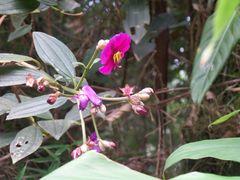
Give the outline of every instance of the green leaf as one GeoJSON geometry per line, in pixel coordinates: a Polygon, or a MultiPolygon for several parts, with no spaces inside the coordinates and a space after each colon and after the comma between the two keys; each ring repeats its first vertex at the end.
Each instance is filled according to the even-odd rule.
{"type": "Polygon", "coordinates": [[[27,166],[27,162],[25,165],[18,174],[18,177],[17,175],[16,180],[22,180],[26,172],[27,166]]]}
{"type": "Polygon", "coordinates": [[[8,145],[12,142],[16,135],[16,133],[15,132],[11,132],[9,133],[0,133],[0,148],[4,147],[8,145]]]}
{"type": "Polygon", "coordinates": [[[42,95],[44,96],[40,96],[33,98],[32,98],[24,102],[20,103],[11,109],[8,116],[7,115],[7,120],[17,119],[31,116],[35,116],[46,112],[51,109],[56,108],[64,104],[67,100],[67,98],[65,97],[59,97],[56,102],[52,105],[51,105],[47,103],[48,95],[42,95]]]}
{"type": "Polygon", "coordinates": [[[57,140],[59,140],[62,135],[69,129],[72,123],[71,121],[65,120],[47,120],[45,121],[38,121],[38,125],[43,129],[57,140]]]}
{"type": "Polygon", "coordinates": [[[80,7],[80,4],[78,3],[74,0],[60,0],[58,3],[59,8],[65,11],[72,11],[77,8],[80,7]]]}
{"type": "Polygon", "coordinates": [[[105,156],[94,151],[89,151],[81,156],[77,159],[70,162],[59,168],[48,175],[42,178],[41,180],[50,180],[67,179],[71,180],[72,179],[97,180],[135,180],[133,179],[142,180],[156,180],[158,179],[141,173],[140,173],[120,164],[109,159],[105,156]]]}
{"type": "MultiPolygon", "coordinates": [[[[74,105],[71,110],[67,113],[66,114],[65,118],[63,119],[67,120],[76,121],[80,120],[79,110],[78,109],[77,105],[74,105]]],[[[91,113],[89,108],[88,107],[83,111],[82,112],[83,118],[88,117],[86,116],[90,116],[91,113]]]]}
{"type": "Polygon", "coordinates": [[[240,38],[240,19],[239,12],[235,11],[231,18],[228,22],[223,31],[220,38],[216,41],[212,40],[212,36],[213,26],[212,28],[213,20],[213,16],[209,17],[206,23],[203,31],[201,40],[194,62],[194,66],[192,74],[191,89],[191,93],[193,101],[197,103],[201,102],[204,96],[204,95],[211,85],[224,65],[233,47],[240,38]]]}
{"type": "Polygon", "coordinates": [[[234,111],[226,115],[219,118],[210,124],[209,123],[209,127],[213,126],[214,125],[218,125],[223,123],[230,119],[232,117],[236,115],[240,112],[240,110],[235,110],[237,111],[234,111]]]}
{"type": "Polygon", "coordinates": [[[39,7],[39,2],[36,0],[27,1],[21,0],[0,0],[0,14],[10,14],[8,15],[15,14],[26,13],[30,12],[34,10],[39,7]]]}
{"type": "Polygon", "coordinates": [[[18,28],[13,32],[10,33],[7,41],[9,42],[25,35],[31,31],[32,27],[32,26],[30,23],[29,25],[27,24],[25,25],[24,25],[18,28]]]}
{"type": "Polygon", "coordinates": [[[71,78],[69,79],[75,78],[76,75],[73,63],[77,61],[74,55],[71,51],[67,46],[57,39],[51,36],[41,32],[33,32],[33,39],[35,47],[36,50],[39,57],[46,63],[51,65],[56,71],[67,79],[71,78]]]}
{"type": "Polygon", "coordinates": [[[184,174],[176,177],[174,178],[169,179],[172,180],[239,180],[240,178],[240,176],[236,177],[238,176],[232,176],[234,177],[228,176],[223,176],[207,173],[196,172],[192,172],[190,173],[184,174]]]}
{"type": "Polygon", "coordinates": [[[11,15],[10,17],[12,25],[13,25],[15,29],[20,28],[23,23],[25,19],[28,15],[29,14],[25,13],[23,14],[11,15]]]}
{"type": "Polygon", "coordinates": [[[178,162],[184,159],[199,159],[203,158],[210,157],[223,160],[230,161],[240,162],[239,150],[240,148],[240,138],[221,138],[223,139],[207,140],[206,140],[190,143],[183,145],[177,149],[167,158],[164,169],[165,170],[173,165],[178,162]]]}
{"type": "MultiPolygon", "coordinates": [[[[4,94],[1,98],[0,96],[0,115],[4,113],[6,113],[10,111],[11,109],[12,108],[18,104],[19,104],[19,103],[18,99],[17,99],[15,94],[11,93],[6,93],[8,94],[4,94]]],[[[36,116],[43,119],[51,119],[53,118],[51,113],[48,111],[45,113],[44,113],[37,115],[36,116]]],[[[21,101],[22,102],[26,101],[30,99],[31,99],[31,97],[23,96],[24,95],[19,95],[19,97],[21,101]]]]}
{"type": "Polygon", "coordinates": [[[59,0],[37,0],[40,2],[46,5],[51,6],[57,6],[58,3],[56,2],[59,0]]]}
{"type": "Polygon", "coordinates": [[[9,53],[0,53],[0,63],[16,62],[32,61],[34,61],[36,60],[32,58],[27,56],[15,54],[9,53]]]}
{"type": "Polygon", "coordinates": [[[27,127],[18,132],[15,138],[10,145],[10,150],[11,156],[13,163],[15,163],[20,160],[26,157],[34,152],[39,148],[42,143],[43,139],[42,134],[39,128],[32,126],[28,126],[30,127],[27,127]]]}
{"type": "Polygon", "coordinates": [[[227,24],[231,19],[234,12],[238,6],[240,2],[240,0],[233,0],[229,1],[223,0],[218,0],[217,2],[214,19],[214,26],[213,28],[214,38],[217,39],[221,36],[221,34],[224,30],[227,25],[227,24]]]}
{"type": "Polygon", "coordinates": [[[97,94],[98,96],[103,97],[115,97],[116,95],[116,91],[112,90],[110,90],[108,91],[102,92],[97,94]]]}
{"type": "Polygon", "coordinates": [[[9,111],[10,111],[11,108],[14,107],[14,106],[16,103],[12,101],[7,99],[8,98],[0,97],[0,115],[1,115],[9,111]]]}
{"type": "Polygon", "coordinates": [[[31,68],[15,67],[0,67],[0,87],[7,86],[19,85],[27,83],[26,82],[26,77],[28,74],[32,74],[32,76],[36,79],[44,75],[40,72],[41,71],[30,69],[31,68]]]}

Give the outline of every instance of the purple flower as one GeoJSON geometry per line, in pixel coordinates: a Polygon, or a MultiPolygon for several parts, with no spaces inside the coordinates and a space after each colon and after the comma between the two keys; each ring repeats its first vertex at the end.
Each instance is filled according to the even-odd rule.
{"type": "Polygon", "coordinates": [[[80,90],[80,93],[72,97],[75,99],[79,102],[79,110],[85,110],[87,106],[89,101],[96,107],[97,107],[101,106],[102,102],[102,101],[97,95],[93,89],[88,85],[84,85],[86,86],[83,86],[82,90],[80,90]]]}
{"type": "Polygon", "coordinates": [[[101,63],[103,66],[99,68],[99,70],[102,74],[107,75],[111,73],[112,71],[118,67],[121,61],[124,56],[126,51],[130,48],[131,40],[130,36],[128,34],[124,33],[120,33],[118,34],[117,34],[110,39],[108,44],[106,46],[101,53],[100,60],[101,58],[101,63]]]}
{"type": "Polygon", "coordinates": [[[102,151],[99,145],[99,141],[95,132],[93,133],[89,136],[89,138],[88,143],[87,143],[90,148],[90,150],[94,150],[98,152],[102,152],[102,151]]]}

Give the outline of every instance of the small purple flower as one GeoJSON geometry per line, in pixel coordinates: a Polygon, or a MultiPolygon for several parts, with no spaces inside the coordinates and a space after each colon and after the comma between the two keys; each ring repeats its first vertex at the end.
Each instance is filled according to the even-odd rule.
{"type": "Polygon", "coordinates": [[[99,145],[99,141],[95,132],[93,133],[89,136],[89,138],[88,143],[87,143],[90,148],[90,150],[94,150],[98,152],[102,152],[102,151],[99,145]]]}
{"type": "Polygon", "coordinates": [[[102,101],[97,95],[93,89],[88,85],[84,85],[86,86],[83,86],[82,90],[80,90],[80,93],[72,97],[75,99],[79,102],[79,110],[85,110],[87,106],[89,101],[96,107],[100,107],[102,105],[102,101]]]}
{"type": "Polygon", "coordinates": [[[111,38],[106,46],[101,53],[100,60],[101,58],[101,63],[103,66],[99,68],[99,70],[102,74],[107,75],[111,73],[112,71],[118,67],[121,61],[124,56],[126,51],[130,48],[131,40],[130,36],[126,33],[120,33],[118,34],[117,34],[111,38]]]}

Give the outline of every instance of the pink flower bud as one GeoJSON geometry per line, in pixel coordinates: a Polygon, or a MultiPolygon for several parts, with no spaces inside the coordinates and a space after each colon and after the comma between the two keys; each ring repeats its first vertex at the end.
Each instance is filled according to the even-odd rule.
{"type": "Polygon", "coordinates": [[[38,84],[37,90],[40,92],[44,92],[46,89],[47,88],[43,85],[45,84],[38,84]]]}
{"type": "Polygon", "coordinates": [[[106,150],[105,149],[105,148],[109,148],[112,149],[116,147],[116,144],[114,142],[105,140],[100,140],[99,142],[99,146],[102,151],[106,150]]]}
{"type": "Polygon", "coordinates": [[[154,92],[152,88],[148,87],[146,88],[145,88],[138,92],[140,94],[145,93],[149,95],[153,94],[154,92]]]}
{"type": "Polygon", "coordinates": [[[55,92],[57,93],[51,94],[49,95],[47,101],[47,103],[52,105],[53,104],[55,103],[60,94],[60,92],[55,92]]]}
{"type": "Polygon", "coordinates": [[[79,157],[82,153],[80,147],[78,147],[74,149],[71,154],[73,160],[74,159],[75,159],[79,157]]]}
{"type": "Polygon", "coordinates": [[[132,105],[132,108],[136,114],[143,116],[147,115],[149,110],[148,109],[147,107],[141,104],[142,105],[132,105]]]}
{"type": "Polygon", "coordinates": [[[86,144],[82,144],[80,147],[81,152],[84,153],[88,151],[89,150],[89,146],[86,144]]]}
{"type": "Polygon", "coordinates": [[[26,86],[33,87],[33,86],[36,82],[36,81],[31,74],[28,74],[26,77],[26,86]]]}

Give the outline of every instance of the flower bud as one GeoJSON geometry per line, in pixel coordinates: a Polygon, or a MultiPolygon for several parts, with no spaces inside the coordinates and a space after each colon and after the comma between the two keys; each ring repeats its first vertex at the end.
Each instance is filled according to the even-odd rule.
{"type": "Polygon", "coordinates": [[[153,89],[149,87],[148,87],[146,88],[145,88],[138,92],[138,94],[146,94],[150,95],[154,93],[153,89]]]}
{"type": "Polygon", "coordinates": [[[112,149],[116,147],[116,144],[114,142],[105,140],[100,140],[99,142],[99,146],[102,151],[106,150],[105,149],[105,148],[109,148],[112,149]]]}
{"type": "Polygon", "coordinates": [[[102,113],[105,113],[106,111],[106,106],[103,104],[101,104],[99,108],[102,113]]]}
{"type": "Polygon", "coordinates": [[[47,103],[52,105],[53,104],[55,103],[60,94],[59,90],[58,92],[57,92],[53,94],[51,94],[48,96],[47,103]]]}
{"type": "Polygon", "coordinates": [[[89,146],[86,144],[82,144],[80,147],[81,153],[84,153],[88,151],[89,150],[89,146]]]}
{"type": "Polygon", "coordinates": [[[133,95],[129,97],[129,101],[131,105],[138,105],[142,104],[140,97],[137,96],[137,95],[133,95]]]}
{"type": "Polygon", "coordinates": [[[32,74],[28,74],[26,77],[26,86],[33,87],[33,86],[36,82],[37,81],[33,78],[32,74]]]}
{"type": "Polygon", "coordinates": [[[98,50],[103,50],[109,42],[109,40],[105,40],[101,39],[102,40],[99,40],[97,45],[96,48],[98,50]]]}
{"type": "Polygon", "coordinates": [[[78,147],[74,149],[71,154],[73,160],[74,159],[75,159],[79,157],[82,153],[80,147],[78,147]]]}
{"type": "Polygon", "coordinates": [[[149,110],[148,109],[147,107],[141,104],[142,105],[132,105],[132,108],[136,114],[143,116],[147,115],[149,110]]]}
{"type": "Polygon", "coordinates": [[[39,84],[37,88],[38,91],[40,92],[44,92],[46,89],[44,85],[45,84],[39,84]]]}

